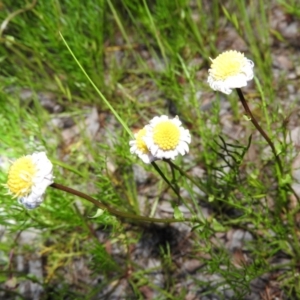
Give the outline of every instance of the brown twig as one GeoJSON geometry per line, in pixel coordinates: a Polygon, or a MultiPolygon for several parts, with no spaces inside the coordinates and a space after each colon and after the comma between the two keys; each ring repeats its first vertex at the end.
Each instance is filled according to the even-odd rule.
{"type": "Polygon", "coordinates": [[[187,221],[188,222],[197,222],[194,220],[189,219],[181,220],[168,218],[164,219],[147,217],[119,211],[106,205],[86,194],[63,185],[56,183],[51,184],[53,185],[49,185],[52,187],[66,192],[77,196],[86,200],[92,203],[102,210],[106,210],[113,215],[119,217],[138,221],[139,222],[160,223],[166,223],[166,224],[170,223],[187,221]]]}
{"type": "MultiPolygon", "coordinates": [[[[249,116],[252,123],[259,132],[267,142],[271,149],[275,158],[281,177],[282,176],[284,172],[283,168],[282,163],[274,145],[274,144],[270,138],[267,134],[262,128],[257,121],[253,115],[246,101],[240,88],[236,88],[237,93],[247,115],[249,116]]],[[[290,184],[287,184],[288,189],[293,193],[299,203],[300,202],[300,198],[299,197],[290,184]]]]}

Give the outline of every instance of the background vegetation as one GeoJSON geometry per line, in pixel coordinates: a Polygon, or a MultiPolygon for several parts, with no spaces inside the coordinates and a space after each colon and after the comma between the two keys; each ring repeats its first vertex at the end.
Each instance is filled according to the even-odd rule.
{"type": "MultiPolygon", "coordinates": [[[[285,188],[285,183],[291,183],[297,192],[298,142],[299,67],[299,32],[288,26],[299,23],[299,0],[278,1],[201,1],[74,0],[8,0],[0,2],[0,145],[1,183],[5,183],[9,162],[23,155],[45,150],[55,165],[56,182],[78,189],[121,211],[162,218],[176,218],[180,221],[171,225],[147,224],[117,218],[105,212],[100,217],[93,205],[74,196],[49,188],[45,201],[38,209],[30,211],[24,209],[1,188],[0,222],[1,226],[0,263],[1,298],[6,299],[274,299],[300,299],[299,264],[300,255],[299,234],[299,203],[285,188]],[[175,180],[180,189],[182,199],[178,199],[151,165],[147,166],[130,154],[128,143],[130,138],[81,71],[61,39],[60,31],[93,81],[131,129],[136,131],[157,115],[179,116],[191,133],[192,141],[189,155],[176,159],[175,164],[184,170],[196,181],[196,185],[176,171],[175,180]],[[235,94],[226,97],[211,90],[206,82],[211,58],[228,49],[240,50],[255,63],[255,79],[245,91],[246,97],[260,123],[274,140],[284,164],[284,176],[278,182],[274,160],[266,143],[246,118],[235,94]],[[180,222],[181,217],[192,218],[195,222],[180,222]]],[[[167,163],[158,162],[159,167],[170,180],[174,180],[167,163]]]]}

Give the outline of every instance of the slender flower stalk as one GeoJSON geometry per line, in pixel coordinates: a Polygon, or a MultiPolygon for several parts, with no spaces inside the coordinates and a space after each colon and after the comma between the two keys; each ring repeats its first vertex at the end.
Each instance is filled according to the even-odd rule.
{"type": "Polygon", "coordinates": [[[249,116],[252,123],[259,132],[264,138],[267,142],[272,150],[273,153],[277,163],[279,169],[281,174],[283,173],[283,169],[281,161],[278,155],[275,147],[273,143],[267,134],[262,128],[257,121],[253,115],[244,97],[241,89],[239,88],[236,89],[236,90],[240,100],[244,108],[247,115],[249,116]]]}
{"type": "MultiPolygon", "coordinates": [[[[279,180],[281,179],[284,174],[283,166],[280,158],[272,141],[265,131],[264,131],[255,118],[250,109],[248,105],[240,88],[236,88],[237,93],[247,115],[249,116],[252,123],[259,132],[267,142],[271,149],[275,158],[275,160],[279,170],[280,176],[279,180]]],[[[287,188],[291,191],[296,198],[299,203],[300,199],[298,195],[294,190],[290,184],[287,184],[287,188]]]]}
{"type": "Polygon", "coordinates": [[[163,179],[170,187],[178,197],[180,200],[181,198],[178,188],[174,187],[173,185],[167,178],[160,169],[155,162],[152,162],[152,164],[155,169],[163,179]]]}
{"type": "Polygon", "coordinates": [[[54,183],[49,186],[51,187],[69,193],[84,199],[92,203],[99,208],[103,210],[107,210],[110,214],[114,215],[114,216],[128,219],[135,220],[139,222],[161,223],[166,223],[166,224],[170,223],[181,222],[185,221],[188,222],[195,222],[195,220],[189,219],[182,220],[174,219],[154,218],[137,215],[120,211],[119,211],[104,204],[90,196],[84,193],[63,185],[56,183],[54,183]]]}
{"type": "Polygon", "coordinates": [[[201,183],[198,182],[200,182],[197,178],[197,181],[194,179],[188,174],[178,166],[171,161],[169,160],[165,160],[170,166],[178,171],[181,175],[185,177],[189,180],[202,191],[207,194],[209,194],[206,187],[201,183]]]}

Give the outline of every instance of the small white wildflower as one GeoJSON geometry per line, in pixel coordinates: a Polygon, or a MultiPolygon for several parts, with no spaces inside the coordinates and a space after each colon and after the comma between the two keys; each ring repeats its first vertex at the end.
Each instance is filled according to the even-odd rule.
{"type": "Polygon", "coordinates": [[[254,63],[250,60],[245,57],[243,53],[234,50],[230,50],[222,53],[214,59],[211,59],[212,63],[211,67],[209,70],[208,82],[210,86],[213,90],[220,91],[226,94],[230,94],[234,88],[239,88],[247,86],[247,81],[252,80],[254,76],[253,71],[254,63]]]}
{"type": "Polygon", "coordinates": [[[132,154],[136,154],[144,163],[149,164],[153,161],[155,160],[153,156],[149,151],[145,143],[144,138],[146,134],[146,129],[144,126],[144,128],[140,130],[135,134],[134,133],[135,140],[133,140],[129,142],[131,155],[132,154]]]}
{"type": "Polygon", "coordinates": [[[12,195],[14,198],[18,198],[19,203],[23,204],[27,209],[33,209],[39,206],[43,201],[45,191],[47,187],[53,183],[53,165],[47,157],[44,151],[38,153],[34,153],[31,155],[27,155],[20,158],[15,161],[11,166],[8,173],[8,181],[5,185],[8,189],[8,194],[12,195]]]}
{"type": "Polygon", "coordinates": [[[191,138],[189,130],[183,128],[181,125],[182,124],[178,117],[172,118],[174,119],[169,119],[168,116],[163,115],[159,117],[158,116],[154,117],[146,127],[146,132],[144,140],[148,149],[155,159],[174,159],[179,154],[184,155],[189,152],[189,148],[188,144],[191,142],[191,138]]]}

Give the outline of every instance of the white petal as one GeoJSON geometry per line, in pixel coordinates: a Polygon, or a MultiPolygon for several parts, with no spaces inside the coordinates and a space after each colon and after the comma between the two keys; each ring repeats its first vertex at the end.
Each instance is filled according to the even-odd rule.
{"type": "Polygon", "coordinates": [[[153,156],[157,156],[157,152],[160,151],[159,146],[155,144],[154,144],[150,145],[150,146],[149,150],[153,156]]]}
{"type": "Polygon", "coordinates": [[[138,146],[134,145],[130,148],[130,153],[133,154],[137,151],[137,147],[138,146]]]}
{"type": "Polygon", "coordinates": [[[44,195],[36,195],[32,193],[26,197],[23,197],[18,199],[21,204],[25,206],[25,208],[29,209],[33,209],[39,206],[40,206],[43,201],[44,195]]]}
{"type": "Polygon", "coordinates": [[[182,143],[182,147],[184,148],[185,153],[188,153],[189,151],[189,145],[186,143],[182,143]]]}
{"type": "Polygon", "coordinates": [[[183,145],[186,143],[181,143],[177,148],[179,153],[182,155],[186,154],[185,153],[185,150],[183,145]]]}
{"type": "Polygon", "coordinates": [[[155,158],[150,154],[144,154],[139,157],[143,160],[144,163],[149,164],[155,160],[155,158]]]}
{"type": "Polygon", "coordinates": [[[171,120],[172,122],[173,123],[179,127],[182,123],[177,116],[175,118],[171,120]]]}

